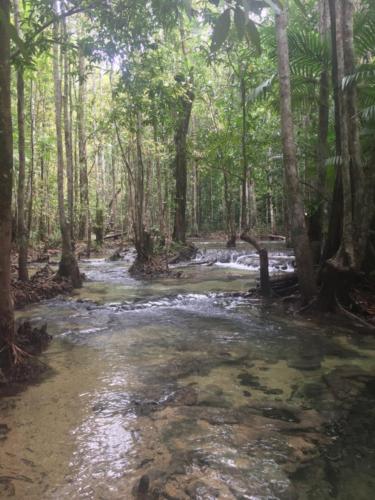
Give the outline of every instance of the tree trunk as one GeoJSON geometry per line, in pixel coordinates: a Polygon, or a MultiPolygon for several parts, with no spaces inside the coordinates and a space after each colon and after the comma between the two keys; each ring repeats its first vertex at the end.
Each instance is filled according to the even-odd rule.
{"type": "MultiPolygon", "coordinates": [[[[325,205],[324,201],[325,197],[326,169],[325,163],[327,158],[328,148],[329,112],[329,73],[328,64],[325,63],[320,76],[319,107],[318,129],[317,140],[317,177],[315,202],[317,206],[316,213],[317,240],[321,243],[323,235],[323,229],[325,205]]],[[[320,0],[321,15],[320,18],[320,34],[323,41],[327,40],[328,26],[328,7],[327,0],[320,0]]]]}
{"type": "Polygon", "coordinates": [[[35,159],[35,120],[36,122],[34,99],[34,91],[33,80],[30,83],[30,149],[31,153],[30,160],[29,188],[28,214],[27,229],[27,239],[29,240],[32,228],[33,205],[34,193],[34,181],[35,159]]]}
{"type": "Polygon", "coordinates": [[[241,234],[240,239],[254,246],[259,255],[260,263],[260,288],[261,294],[265,297],[269,297],[271,293],[271,289],[269,277],[269,272],[268,253],[266,248],[261,246],[259,242],[250,234],[246,230],[241,234]]]}
{"type": "MultiPolygon", "coordinates": [[[[334,255],[337,251],[340,245],[342,229],[342,224],[343,200],[341,171],[340,167],[336,167],[336,175],[329,220],[327,238],[324,246],[322,258],[323,263],[334,255]]],[[[341,155],[341,136],[339,95],[338,64],[337,60],[336,33],[336,0],[328,0],[329,6],[331,30],[332,60],[332,80],[334,99],[335,135],[335,142],[336,156],[338,159],[341,155]]]]}
{"type": "MultiPolygon", "coordinates": [[[[56,141],[57,151],[57,165],[58,173],[57,177],[58,187],[58,202],[59,218],[62,242],[62,251],[61,260],[59,266],[59,274],[63,277],[71,278],[70,279],[74,288],[82,286],[82,279],[80,274],[75,256],[72,250],[72,244],[70,234],[70,230],[65,217],[64,198],[64,166],[63,149],[62,126],[61,122],[62,118],[62,104],[61,81],[61,75],[59,65],[59,47],[57,43],[53,44],[53,68],[54,86],[55,108],[56,141]]],[[[54,39],[58,41],[59,35],[59,24],[56,20],[54,23],[54,39]]],[[[54,9],[57,13],[57,0],[54,0],[54,9]]]]}
{"type": "Polygon", "coordinates": [[[176,187],[175,198],[175,214],[173,240],[182,243],[186,243],[186,201],[187,179],[187,152],[186,147],[188,130],[194,97],[192,90],[187,90],[180,98],[178,105],[176,130],[174,138],[176,152],[175,153],[174,167],[176,187]]]}
{"type": "Polygon", "coordinates": [[[86,103],[86,74],[85,61],[82,47],[79,47],[78,55],[79,61],[78,67],[79,79],[78,104],[77,112],[79,151],[79,166],[80,200],[79,234],[79,238],[85,240],[87,244],[87,257],[90,253],[91,240],[90,221],[89,195],[88,182],[87,158],[86,137],[86,115],[85,111],[86,103]]]}
{"type": "Polygon", "coordinates": [[[192,168],[193,172],[192,173],[192,223],[191,234],[194,236],[198,236],[198,162],[194,161],[192,168]]]}
{"type": "Polygon", "coordinates": [[[154,139],[155,155],[156,171],[157,189],[158,211],[159,229],[161,242],[165,241],[165,229],[164,210],[163,197],[162,186],[163,188],[162,176],[160,158],[158,147],[158,129],[156,121],[154,121],[154,139]]]}
{"type": "Polygon", "coordinates": [[[315,278],[313,270],[313,264],[305,220],[304,208],[299,184],[295,141],[294,136],[291,102],[290,70],[289,61],[289,52],[287,36],[287,14],[284,8],[276,17],[277,50],[278,56],[278,67],[280,91],[281,121],[284,167],[289,207],[292,239],[296,260],[298,277],[302,296],[304,301],[307,302],[311,300],[316,290],[315,278]]]}
{"type": "Polygon", "coordinates": [[[241,75],[240,86],[241,101],[242,121],[241,145],[242,153],[242,187],[241,210],[241,220],[240,225],[242,230],[248,227],[248,219],[247,204],[248,192],[247,188],[248,176],[248,168],[247,149],[246,145],[247,137],[247,131],[246,108],[246,87],[245,80],[243,75],[241,75]]]}
{"type": "Polygon", "coordinates": [[[228,172],[223,168],[224,184],[224,194],[225,214],[226,226],[227,238],[227,242],[226,246],[229,248],[234,248],[236,245],[236,225],[234,215],[234,210],[232,193],[230,188],[228,176],[228,172]]]}
{"type": "MultiPolygon", "coordinates": [[[[68,51],[66,46],[63,51],[64,79],[63,105],[64,125],[64,136],[65,142],[66,164],[67,186],[68,216],[68,223],[70,231],[71,240],[74,240],[74,202],[73,198],[74,194],[74,188],[73,179],[74,175],[73,168],[73,154],[72,131],[70,116],[69,102],[70,92],[70,83],[69,68],[68,51]]],[[[68,41],[68,36],[67,32],[66,17],[62,21],[64,40],[66,44],[68,41]]]]}
{"type": "MultiPolygon", "coordinates": [[[[17,112],[18,134],[18,152],[19,162],[18,177],[17,200],[17,221],[18,259],[18,278],[23,281],[28,281],[27,257],[28,253],[28,245],[27,230],[25,222],[25,181],[26,177],[25,146],[25,107],[24,76],[23,67],[17,68],[17,112]]],[[[19,36],[20,34],[20,16],[18,0],[14,0],[14,12],[16,29],[19,36]]]]}
{"type": "MultiPolygon", "coordinates": [[[[372,216],[372,208],[373,188],[372,183],[373,175],[365,176],[363,165],[360,138],[360,128],[358,106],[357,86],[354,82],[346,88],[346,97],[348,118],[349,136],[349,148],[351,163],[351,175],[352,185],[354,220],[354,242],[356,266],[360,270],[366,253],[368,237],[372,216]]],[[[353,0],[345,0],[343,3],[343,44],[345,55],[344,66],[346,76],[355,73],[356,67],[353,28],[354,4],[353,0]]]]}
{"type": "Polygon", "coordinates": [[[343,223],[340,247],[336,256],[344,266],[349,268],[355,265],[353,234],[353,226],[352,193],[350,167],[349,135],[348,120],[349,117],[346,97],[341,83],[345,75],[344,56],[345,58],[344,39],[344,12],[341,0],[336,1],[336,39],[337,61],[337,75],[339,84],[339,108],[340,124],[341,174],[343,194],[343,223]]]}
{"type": "Polygon", "coordinates": [[[0,8],[2,12],[0,16],[0,132],[0,239],[1,243],[0,248],[0,350],[1,354],[0,363],[0,368],[5,366],[9,362],[8,353],[3,347],[13,343],[15,334],[13,302],[11,296],[10,286],[11,274],[11,264],[10,259],[12,224],[12,215],[11,211],[12,201],[13,150],[12,135],[11,96],[10,80],[11,82],[10,61],[9,16],[10,5],[8,0],[0,0],[0,8]]]}

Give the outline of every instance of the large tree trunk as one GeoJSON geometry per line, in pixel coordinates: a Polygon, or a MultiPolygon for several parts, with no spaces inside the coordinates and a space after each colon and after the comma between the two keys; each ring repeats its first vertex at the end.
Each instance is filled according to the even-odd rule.
{"type": "Polygon", "coordinates": [[[11,210],[12,198],[13,155],[12,132],[11,97],[10,81],[11,77],[10,68],[10,45],[8,24],[9,20],[9,10],[10,6],[8,0],[0,0],[0,8],[1,12],[0,19],[0,139],[0,263],[0,350],[3,354],[1,358],[4,363],[5,346],[12,344],[14,340],[14,314],[10,288],[11,273],[10,252],[11,248],[12,216],[11,210]]]}
{"type": "Polygon", "coordinates": [[[340,120],[336,130],[339,134],[337,145],[341,160],[336,176],[336,186],[341,188],[341,197],[334,196],[332,210],[338,207],[338,212],[341,216],[340,234],[336,236],[340,244],[333,255],[325,254],[326,259],[322,271],[322,285],[318,303],[320,308],[330,310],[335,309],[338,301],[344,303],[349,301],[348,293],[351,283],[360,270],[366,249],[368,233],[368,225],[362,221],[369,216],[367,211],[371,212],[366,205],[366,200],[363,183],[363,174],[360,151],[359,134],[356,105],[357,98],[355,88],[348,89],[343,87],[343,79],[345,75],[354,71],[353,26],[353,4],[348,0],[330,0],[332,30],[335,36],[333,45],[335,50],[334,55],[337,71],[337,82],[336,117],[340,120]],[[366,234],[362,234],[365,227],[366,234]]]}
{"type": "MultiPolygon", "coordinates": [[[[28,253],[28,243],[27,230],[25,222],[25,181],[26,177],[25,146],[25,104],[24,77],[23,67],[17,68],[17,112],[18,134],[18,156],[19,160],[17,198],[17,221],[18,259],[18,276],[21,281],[28,281],[27,259],[28,253]]],[[[14,0],[14,12],[16,28],[18,35],[20,35],[20,17],[18,0],[14,0]]]]}
{"type": "Polygon", "coordinates": [[[289,207],[292,239],[296,260],[298,277],[302,296],[305,302],[310,301],[315,293],[316,288],[312,257],[305,220],[304,208],[299,183],[291,104],[290,68],[289,65],[289,52],[287,36],[287,14],[284,8],[276,17],[277,50],[278,54],[278,67],[280,91],[281,123],[284,164],[285,177],[289,207]]]}
{"type": "Polygon", "coordinates": [[[186,243],[186,202],[187,180],[187,150],[186,145],[190,119],[194,97],[193,91],[186,89],[184,94],[180,98],[178,105],[176,130],[174,138],[176,153],[175,151],[174,169],[176,185],[175,200],[175,214],[173,240],[177,242],[186,243]]]}
{"type": "Polygon", "coordinates": [[[89,195],[88,182],[87,156],[86,139],[86,116],[85,112],[86,102],[86,74],[85,61],[82,47],[79,47],[78,55],[79,61],[78,67],[79,79],[78,106],[77,111],[78,131],[79,153],[80,206],[79,227],[79,238],[84,239],[87,243],[87,257],[90,253],[91,240],[90,221],[89,195]]]}
{"type": "MultiPolygon", "coordinates": [[[[62,251],[61,260],[59,266],[59,274],[63,277],[70,278],[73,287],[81,287],[82,281],[75,256],[73,252],[69,225],[67,223],[65,215],[64,200],[64,166],[63,149],[62,126],[61,122],[62,118],[62,104],[61,81],[61,74],[59,66],[59,48],[57,43],[53,44],[53,68],[54,86],[55,108],[56,141],[57,151],[57,165],[58,173],[57,177],[58,185],[58,202],[59,218],[62,242],[62,251]]],[[[58,41],[59,35],[59,24],[56,20],[54,23],[54,39],[58,41]]],[[[55,12],[57,12],[57,0],[54,3],[55,12]]]]}

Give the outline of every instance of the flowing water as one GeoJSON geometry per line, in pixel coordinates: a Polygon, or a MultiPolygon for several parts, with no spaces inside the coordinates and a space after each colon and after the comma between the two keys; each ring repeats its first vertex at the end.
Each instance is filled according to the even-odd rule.
{"type": "MultiPolygon", "coordinates": [[[[40,383],[0,401],[0,496],[21,499],[232,499],[371,499],[375,486],[374,402],[375,340],[335,325],[318,326],[310,321],[286,317],[260,302],[227,292],[245,292],[256,280],[256,257],[244,247],[232,253],[213,244],[202,244],[200,253],[191,265],[180,265],[178,277],[168,277],[146,282],[132,279],[127,272],[128,262],[86,261],[82,266],[87,278],[83,289],[72,297],[55,299],[21,310],[19,317],[37,323],[46,322],[54,340],[42,358],[53,370],[40,383]]],[[[287,272],[293,268],[293,257],[271,244],[271,272],[287,272]]]]}

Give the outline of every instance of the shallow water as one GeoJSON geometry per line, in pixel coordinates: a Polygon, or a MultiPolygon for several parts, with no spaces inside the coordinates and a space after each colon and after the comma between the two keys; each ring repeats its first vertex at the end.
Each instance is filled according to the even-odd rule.
{"type": "Polygon", "coordinates": [[[332,325],[319,327],[309,321],[280,316],[258,301],[228,295],[228,291],[244,291],[255,283],[256,273],[250,269],[213,265],[181,266],[181,278],[165,278],[147,282],[134,280],[129,276],[124,262],[110,263],[99,259],[82,264],[88,280],[74,297],[53,300],[22,310],[18,316],[38,323],[46,320],[54,340],[42,359],[54,370],[42,382],[0,402],[0,423],[10,427],[6,437],[1,441],[0,496],[24,499],[132,499],[138,493],[138,498],[217,499],[371,499],[374,491],[374,409],[375,340],[332,325]]]}

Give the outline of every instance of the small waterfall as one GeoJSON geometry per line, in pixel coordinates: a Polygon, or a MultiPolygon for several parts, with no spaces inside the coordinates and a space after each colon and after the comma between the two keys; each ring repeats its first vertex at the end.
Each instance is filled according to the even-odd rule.
{"type": "MultiPolygon", "coordinates": [[[[215,248],[207,246],[199,249],[196,257],[195,262],[207,265],[214,265],[229,268],[253,271],[259,271],[259,258],[257,253],[249,247],[240,247],[235,249],[215,248]]],[[[273,249],[271,245],[267,245],[269,247],[268,257],[269,255],[269,269],[270,273],[276,273],[293,272],[295,269],[295,259],[292,251],[288,249],[280,250],[273,249]]]]}

